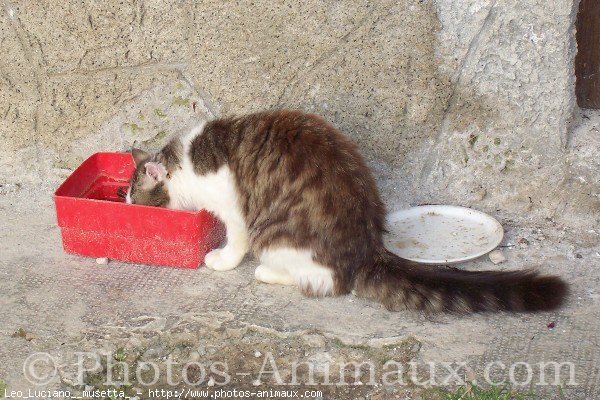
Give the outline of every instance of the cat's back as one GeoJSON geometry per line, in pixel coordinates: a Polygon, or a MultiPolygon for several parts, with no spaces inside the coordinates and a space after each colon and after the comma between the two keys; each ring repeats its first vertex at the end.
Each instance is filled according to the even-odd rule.
{"type": "Polygon", "coordinates": [[[288,168],[296,172],[301,172],[316,167],[324,174],[330,169],[355,169],[366,168],[355,144],[323,118],[315,114],[311,114],[296,110],[272,110],[247,115],[233,120],[232,127],[241,140],[237,153],[260,164],[277,161],[281,168],[288,168]]]}
{"type": "Polygon", "coordinates": [[[320,116],[293,110],[278,110],[257,113],[229,120],[224,127],[235,139],[229,138],[229,142],[237,144],[230,157],[229,164],[236,177],[241,194],[241,205],[252,230],[261,233],[261,241],[272,243],[276,235],[279,239],[294,231],[294,236],[285,240],[304,245],[311,241],[311,248],[316,249],[334,242],[340,247],[355,243],[354,249],[359,251],[364,246],[371,248],[380,241],[380,233],[383,229],[384,208],[372,175],[354,143],[320,116]],[[278,234],[270,235],[271,230],[278,234]]]}

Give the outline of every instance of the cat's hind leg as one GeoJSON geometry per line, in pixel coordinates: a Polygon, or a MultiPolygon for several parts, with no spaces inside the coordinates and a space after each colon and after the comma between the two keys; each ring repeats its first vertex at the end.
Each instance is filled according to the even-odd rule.
{"type": "Polygon", "coordinates": [[[260,257],[261,265],[255,270],[255,277],[260,281],[268,283],[276,283],[290,285],[297,285],[305,295],[312,297],[320,297],[334,295],[334,275],[331,269],[313,260],[312,252],[308,250],[289,248],[277,248],[263,251],[260,257]]]}

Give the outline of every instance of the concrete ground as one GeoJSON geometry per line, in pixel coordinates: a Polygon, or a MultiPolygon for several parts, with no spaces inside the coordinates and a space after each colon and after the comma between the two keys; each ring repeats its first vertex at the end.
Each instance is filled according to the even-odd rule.
{"type": "MultiPolygon", "coordinates": [[[[366,374],[361,375],[364,385],[316,385],[325,398],[431,398],[433,391],[415,382],[403,385],[381,385],[384,361],[416,362],[420,382],[425,380],[427,362],[436,362],[438,385],[449,374],[441,362],[452,362],[461,377],[483,381],[487,365],[494,381],[509,380],[511,375],[520,382],[527,381],[527,362],[531,367],[531,386],[546,398],[559,398],[557,386],[544,386],[538,362],[572,363],[574,377],[570,377],[568,364],[562,368],[559,378],[566,399],[600,399],[600,272],[600,230],[562,225],[551,219],[537,221],[500,219],[507,233],[501,248],[508,261],[494,266],[486,256],[458,267],[468,269],[520,269],[530,267],[561,276],[573,286],[566,306],[558,312],[534,314],[487,314],[466,316],[444,315],[427,316],[410,312],[390,313],[377,304],[350,296],[309,300],[292,288],[259,284],[252,278],[256,262],[249,258],[236,270],[218,273],[205,268],[187,270],[128,264],[114,261],[100,266],[94,260],[63,253],[51,195],[54,186],[38,187],[3,185],[0,192],[0,294],[0,385],[12,390],[39,388],[67,388],[79,394],[76,351],[114,352],[114,358],[132,363],[152,360],[161,363],[161,372],[169,355],[178,361],[225,362],[233,379],[225,388],[280,388],[274,375],[264,375],[260,386],[255,380],[266,360],[269,368],[274,359],[284,382],[290,383],[290,366],[293,361],[309,361],[322,376],[326,364],[371,361],[375,364],[376,385],[369,385],[366,374]],[[31,383],[32,375],[24,365],[26,359],[36,352],[48,352],[54,359],[57,375],[47,383],[43,378],[54,370],[44,360],[34,363],[32,370],[40,386],[31,383]]],[[[102,370],[81,377],[87,387],[102,388],[102,370]]],[[[141,398],[150,397],[138,379],[131,388],[141,398]]],[[[586,128],[590,138],[597,138],[598,124],[589,123],[586,128]]],[[[211,386],[208,375],[199,387],[214,389],[220,386],[211,386]]],[[[546,381],[555,384],[553,371],[547,370],[546,381]]],[[[166,387],[162,380],[150,387],[166,387]]],[[[386,186],[383,193],[390,197],[390,187],[386,186]]],[[[448,383],[461,383],[453,378],[448,383]]]]}

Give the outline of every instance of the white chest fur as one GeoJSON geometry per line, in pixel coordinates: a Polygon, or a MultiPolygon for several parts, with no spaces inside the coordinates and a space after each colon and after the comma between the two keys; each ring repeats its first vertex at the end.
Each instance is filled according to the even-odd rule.
{"type": "Polygon", "coordinates": [[[238,195],[233,175],[227,165],[223,165],[216,171],[203,175],[198,175],[195,171],[190,155],[191,142],[198,136],[202,134],[205,123],[191,130],[187,135],[182,137],[183,157],[181,164],[181,169],[174,172],[167,183],[170,200],[169,208],[193,210],[206,209],[214,213],[223,220],[229,219],[226,215],[234,213],[241,217],[238,195]]]}

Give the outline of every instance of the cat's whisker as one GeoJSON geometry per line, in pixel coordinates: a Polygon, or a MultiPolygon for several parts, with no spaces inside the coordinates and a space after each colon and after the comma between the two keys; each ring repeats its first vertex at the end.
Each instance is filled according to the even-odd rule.
{"type": "Polygon", "coordinates": [[[117,190],[117,196],[122,199],[125,199],[127,195],[127,191],[126,190],[124,187],[119,187],[117,190]]]}

